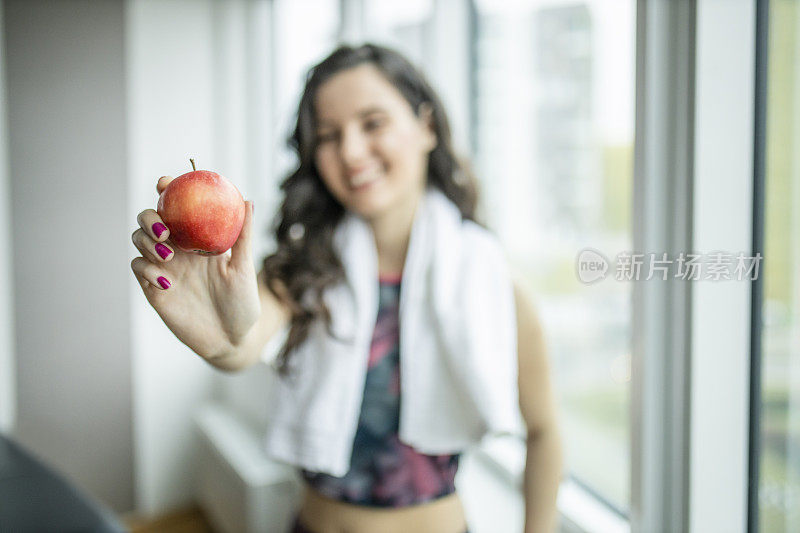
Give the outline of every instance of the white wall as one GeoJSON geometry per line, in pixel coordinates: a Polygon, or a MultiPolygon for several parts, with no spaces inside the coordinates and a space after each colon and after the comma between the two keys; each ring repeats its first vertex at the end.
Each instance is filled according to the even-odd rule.
{"type": "MultiPolygon", "coordinates": [[[[12,431],[16,411],[16,439],[120,513],[134,509],[150,515],[188,504],[193,499],[196,444],[193,419],[198,407],[213,396],[216,385],[228,380],[178,341],[148,304],[130,270],[129,261],[139,253],[129,240],[139,211],[156,205],[156,178],[167,173],[176,176],[189,170],[189,156],[202,167],[220,171],[263,207],[256,220],[262,233],[271,216],[264,209],[264,200],[275,185],[268,177],[271,159],[261,157],[271,126],[268,116],[268,4],[245,1],[135,0],[110,2],[82,0],[59,2],[8,0],[5,4],[7,82],[9,171],[5,172],[5,121],[0,122],[0,187],[9,191],[0,198],[0,244],[7,252],[0,263],[0,430],[12,431]],[[248,108],[246,102],[257,98],[262,105],[248,108]],[[12,364],[15,342],[18,368],[12,364]]],[[[255,241],[263,249],[263,237],[255,241]]]]}
{"type": "MultiPolygon", "coordinates": [[[[127,215],[125,104],[122,63],[124,42],[123,5],[121,1],[81,1],[59,2],[8,0],[4,6],[8,159],[10,212],[4,209],[3,216],[11,219],[11,240],[2,250],[10,258],[13,275],[16,352],[16,425],[13,437],[118,511],[132,506],[131,382],[128,278],[130,273],[127,255],[131,222],[127,215]]],[[[12,337],[2,332],[3,349],[12,337]]],[[[7,313],[8,294],[3,293],[2,304],[7,313]]],[[[0,372],[8,373],[7,358],[0,372]]]]}
{"type": "MultiPolygon", "coordinates": [[[[235,182],[247,199],[256,199],[257,249],[265,249],[264,231],[272,215],[264,206],[276,183],[268,177],[273,160],[263,156],[272,126],[269,117],[269,4],[249,1],[134,0],[109,2],[84,0],[58,2],[9,0],[3,4],[8,93],[1,96],[8,109],[8,173],[6,169],[5,121],[0,121],[0,218],[0,244],[8,251],[0,260],[0,431],[12,432],[21,443],[116,510],[155,514],[188,504],[193,499],[196,444],[193,419],[198,407],[214,396],[215,386],[236,388],[248,376],[226,377],[205,363],[171,334],[143,296],[130,270],[129,261],[139,253],[130,241],[139,211],[156,205],[156,178],[167,173],[176,176],[189,170],[189,156],[202,167],[219,171],[235,182]]],[[[260,377],[249,389],[259,391],[260,377]]]]}
{"type": "MultiPolygon", "coordinates": [[[[13,284],[12,253],[3,253],[0,257],[0,433],[11,433],[15,422],[16,400],[14,342],[13,284]]],[[[7,160],[5,57],[5,33],[3,27],[3,18],[4,4],[0,1],[0,250],[11,250],[11,232],[10,228],[11,218],[10,189],[7,160]]]]}
{"type": "MultiPolygon", "coordinates": [[[[168,1],[132,0],[126,4],[126,67],[128,102],[128,157],[129,191],[126,219],[133,230],[136,214],[145,208],[155,208],[157,199],[155,184],[160,175],[177,176],[190,170],[189,157],[195,158],[198,167],[226,172],[220,162],[213,104],[218,84],[225,82],[214,73],[214,36],[215,10],[213,1],[172,0],[168,1]]],[[[151,514],[188,504],[193,496],[193,459],[198,448],[191,420],[197,408],[211,395],[216,371],[176,339],[149,305],[131,273],[127,279],[130,303],[133,373],[135,476],[136,505],[139,511],[151,514]]],[[[139,254],[128,239],[127,261],[139,254]]],[[[228,176],[239,186],[234,176],[228,176]]]]}

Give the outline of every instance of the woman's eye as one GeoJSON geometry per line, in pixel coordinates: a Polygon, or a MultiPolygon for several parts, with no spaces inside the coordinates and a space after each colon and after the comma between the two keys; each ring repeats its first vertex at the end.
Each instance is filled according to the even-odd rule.
{"type": "Polygon", "coordinates": [[[326,143],[335,140],[335,134],[331,133],[327,133],[323,134],[318,134],[317,137],[317,143],[326,143]]]}
{"type": "Polygon", "coordinates": [[[366,121],[364,125],[367,130],[372,130],[380,127],[384,124],[384,120],[382,119],[371,119],[366,121]]]}

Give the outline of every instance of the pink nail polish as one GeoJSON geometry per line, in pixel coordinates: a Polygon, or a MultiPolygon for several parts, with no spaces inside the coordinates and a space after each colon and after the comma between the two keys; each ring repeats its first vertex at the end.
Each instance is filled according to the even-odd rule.
{"type": "Polygon", "coordinates": [[[161,234],[168,229],[162,223],[158,222],[154,223],[152,227],[153,231],[157,238],[160,238],[161,234]]]}
{"type": "Polygon", "coordinates": [[[156,251],[162,259],[166,259],[172,252],[169,248],[164,245],[160,243],[156,243],[155,248],[156,251]]]}
{"type": "Polygon", "coordinates": [[[157,278],[158,283],[160,284],[163,289],[168,289],[171,285],[169,281],[165,278],[165,277],[161,276],[157,278]]]}

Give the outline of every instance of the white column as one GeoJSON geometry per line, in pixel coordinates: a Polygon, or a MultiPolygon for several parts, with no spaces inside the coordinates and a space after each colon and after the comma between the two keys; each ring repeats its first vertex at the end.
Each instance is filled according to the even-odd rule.
{"type": "Polygon", "coordinates": [[[424,66],[446,109],[451,127],[454,146],[457,152],[469,154],[470,146],[470,104],[469,23],[469,9],[468,2],[457,0],[434,0],[433,29],[426,62],[424,66]]]}
{"type": "MultiPolygon", "coordinates": [[[[752,223],[755,42],[755,0],[697,0],[696,94],[694,189],[693,193],[694,248],[705,253],[720,250],[736,253],[750,251],[752,247],[752,223]]],[[[694,282],[692,287],[691,434],[690,458],[689,531],[693,533],[744,532],[747,526],[747,489],[751,287],[749,282],[705,282],[694,282]]]]}
{"type": "MultiPolygon", "coordinates": [[[[126,219],[134,225],[136,214],[147,207],[154,208],[157,200],[155,187],[157,178],[165,174],[176,176],[191,170],[188,157],[195,156],[200,168],[219,169],[224,159],[225,144],[218,151],[215,113],[215,85],[227,83],[220,79],[214,62],[216,25],[214,0],[135,0],[126,3],[126,77],[128,100],[129,207],[126,219]]],[[[194,498],[194,458],[199,445],[192,418],[200,406],[211,396],[216,371],[176,338],[148,303],[128,267],[127,277],[130,290],[134,417],[135,486],[137,509],[144,514],[156,514],[189,504],[194,498]]],[[[138,254],[128,238],[131,255],[138,254]]]]}

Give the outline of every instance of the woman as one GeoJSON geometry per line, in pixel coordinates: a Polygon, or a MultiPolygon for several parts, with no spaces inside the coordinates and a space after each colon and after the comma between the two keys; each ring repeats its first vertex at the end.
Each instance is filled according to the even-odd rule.
{"type": "MultiPolygon", "coordinates": [[[[422,280],[435,277],[442,286],[467,279],[461,268],[473,273],[465,295],[481,294],[499,310],[503,301],[491,279],[503,282],[503,269],[488,232],[474,224],[475,194],[472,180],[455,159],[443,106],[422,75],[402,56],[384,47],[365,45],[357,48],[341,47],[309,72],[290,144],[300,159],[298,168],[282,185],[284,196],[276,232],[278,247],[256,275],[251,254],[252,202],[248,202],[243,229],[229,256],[208,257],[184,253],[169,246],[169,229],[151,208],[140,213],[132,241],[143,255],[132,260],[132,269],[150,303],[178,338],[217,369],[238,371],[265,357],[267,342],[282,332],[287,336],[275,361],[282,387],[276,401],[275,429],[267,437],[267,450],[300,468],[307,489],[293,531],[330,532],[417,532],[460,533],[467,530],[465,514],[453,483],[463,442],[476,442],[509,407],[490,409],[483,404],[502,405],[503,359],[487,360],[487,354],[474,349],[487,322],[500,320],[497,328],[514,332],[514,399],[526,427],[528,440],[525,479],[525,532],[551,531],[555,523],[555,498],[561,470],[561,456],[541,329],[530,303],[517,284],[509,284],[511,314],[477,308],[475,301],[425,284],[422,280]],[[347,356],[366,329],[367,364],[346,367],[347,356]],[[314,448],[314,428],[329,423],[331,431],[314,448]],[[446,400],[449,393],[453,399],[472,395],[473,411],[446,400]],[[433,352],[422,358],[427,345],[449,352],[449,361],[433,352]],[[446,235],[442,229],[455,213],[457,221],[446,235]],[[466,244],[457,255],[449,237],[466,244]],[[401,423],[400,393],[407,408],[401,423]],[[293,383],[292,362],[302,379],[293,383]],[[482,408],[484,424],[473,424],[482,408]],[[400,335],[413,327],[417,328],[413,337],[400,335]],[[416,371],[405,367],[416,356],[416,371]],[[416,299],[407,294],[414,287],[420,293],[416,299]],[[416,395],[404,395],[414,382],[416,395]],[[484,360],[468,359],[473,351],[484,360]],[[355,387],[359,394],[340,394],[355,387]],[[476,388],[457,388],[467,382],[476,388]]],[[[160,177],[156,191],[161,192],[172,178],[160,177]]]]}

